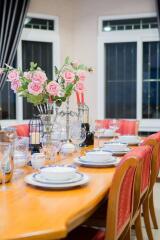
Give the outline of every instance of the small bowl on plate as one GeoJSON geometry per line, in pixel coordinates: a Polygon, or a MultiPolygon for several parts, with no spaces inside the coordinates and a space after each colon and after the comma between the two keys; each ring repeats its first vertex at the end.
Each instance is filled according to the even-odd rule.
{"type": "Polygon", "coordinates": [[[40,172],[41,176],[45,178],[45,179],[52,180],[65,180],[63,181],[74,178],[76,173],[76,169],[72,167],[58,166],[51,166],[49,167],[44,167],[40,168],[40,172]]]}
{"type": "Polygon", "coordinates": [[[127,148],[127,144],[123,143],[118,143],[114,142],[112,143],[105,143],[103,149],[109,151],[125,151],[127,148]]]}
{"type": "Polygon", "coordinates": [[[89,161],[95,162],[100,161],[104,161],[111,160],[112,158],[112,154],[111,152],[99,151],[90,151],[86,152],[86,160],[89,161]]]}
{"type": "Polygon", "coordinates": [[[136,135],[123,135],[118,137],[120,138],[118,139],[121,143],[125,143],[130,144],[138,143],[139,139],[140,138],[136,135]]]}

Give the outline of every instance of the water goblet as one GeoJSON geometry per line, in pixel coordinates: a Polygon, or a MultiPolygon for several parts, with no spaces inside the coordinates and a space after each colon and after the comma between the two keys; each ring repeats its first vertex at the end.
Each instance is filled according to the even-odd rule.
{"type": "Polygon", "coordinates": [[[0,142],[0,182],[2,185],[2,187],[0,189],[3,191],[7,189],[6,184],[6,183],[10,181],[12,177],[14,164],[13,163],[12,147],[10,143],[4,142],[0,142]]]}

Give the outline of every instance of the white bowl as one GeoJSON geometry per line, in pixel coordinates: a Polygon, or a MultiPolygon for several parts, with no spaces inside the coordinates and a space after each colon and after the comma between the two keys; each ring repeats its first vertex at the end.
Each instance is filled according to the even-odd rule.
{"type": "Polygon", "coordinates": [[[61,152],[63,152],[65,154],[69,153],[73,153],[75,150],[75,146],[71,143],[64,143],[61,148],[61,152]]]}
{"type": "Polygon", "coordinates": [[[13,157],[14,161],[14,163],[15,167],[20,168],[20,167],[24,167],[26,164],[28,160],[28,156],[27,156],[23,153],[15,153],[13,157]]]}
{"type": "Polygon", "coordinates": [[[76,169],[71,167],[56,166],[54,167],[48,167],[42,168],[41,167],[40,172],[42,176],[43,177],[50,180],[65,180],[69,179],[74,178],[76,171],[76,169]]]}
{"type": "Polygon", "coordinates": [[[111,129],[105,129],[104,131],[104,135],[103,133],[104,137],[111,137],[115,136],[115,131],[111,129]]]}
{"type": "Polygon", "coordinates": [[[31,163],[33,168],[38,169],[43,166],[44,166],[45,162],[45,155],[42,153],[34,153],[31,157],[31,163]]]}
{"type": "Polygon", "coordinates": [[[139,140],[138,136],[134,135],[122,135],[124,136],[119,136],[119,141],[122,143],[129,143],[127,144],[137,143],[139,140]]]}
{"type": "Polygon", "coordinates": [[[89,161],[95,162],[100,161],[106,161],[112,159],[112,154],[111,152],[97,151],[88,151],[90,152],[86,152],[86,160],[89,161]]]}
{"type": "Polygon", "coordinates": [[[125,151],[127,147],[127,144],[121,143],[105,143],[103,148],[106,150],[111,151],[125,151]]]}

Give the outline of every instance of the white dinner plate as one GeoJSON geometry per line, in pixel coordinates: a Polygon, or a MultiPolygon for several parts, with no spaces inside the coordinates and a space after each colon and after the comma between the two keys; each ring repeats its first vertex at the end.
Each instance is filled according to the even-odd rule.
{"type": "Polygon", "coordinates": [[[105,167],[116,166],[119,162],[116,157],[112,157],[112,160],[103,162],[102,161],[100,162],[101,161],[97,162],[93,162],[85,160],[84,161],[84,156],[82,161],[82,157],[78,157],[74,159],[75,163],[85,166],[92,167],[105,167]]]}
{"type": "Polygon", "coordinates": [[[83,175],[84,174],[80,173],[77,172],[73,178],[67,179],[65,180],[47,179],[42,175],[40,174],[42,173],[36,173],[33,175],[33,179],[36,181],[43,183],[54,184],[64,184],[73,183],[79,181],[83,179],[83,175]]]}
{"type": "Polygon", "coordinates": [[[34,176],[35,173],[34,173],[27,175],[24,179],[24,180],[27,184],[32,185],[36,187],[44,188],[49,189],[53,189],[60,190],[72,188],[84,185],[88,183],[89,181],[89,176],[85,174],[81,174],[83,175],[83,178],[80,180],[76,182],[68,183],[56,184],[58,183],[44,183],[36,181],[33,176],[34,176]]]}

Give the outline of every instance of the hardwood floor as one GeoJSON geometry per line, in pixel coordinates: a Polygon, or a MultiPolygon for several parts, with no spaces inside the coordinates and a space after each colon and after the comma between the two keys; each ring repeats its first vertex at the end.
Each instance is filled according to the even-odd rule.
{"type": "MultiPolygon", "coordinates": [[[[156,212],[157,220],[158,220],[159,228],[158,230],[152,229],[154,237],[154,240],[160,240],[160,183],[156,183],[155,185],[154,192],[154,200],[156,212]]],[[[145,228],[143,221],[143,217],[142,219],[143,233],[144,240],[148,240],[148,239],[145,228]]],[[[132,232],[132,236],[131,240],[136,240],[135,233],[134,229],[132,232]]]]}

